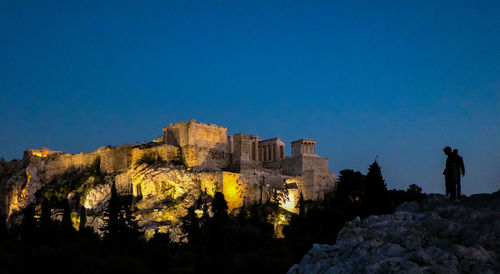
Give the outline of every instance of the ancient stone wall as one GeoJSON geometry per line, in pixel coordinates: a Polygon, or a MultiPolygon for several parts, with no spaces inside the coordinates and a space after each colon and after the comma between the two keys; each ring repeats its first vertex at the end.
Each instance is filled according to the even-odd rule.
{"type": "Polygon", "coordinates": [[[155,146],[147,148],[143,148],[137,147],[131,148],[131,154],[130,152],[131,160],[131,166],[135,165],[145,157],[152,157],[165,162],[169,162],[175,160],[180,160],[181,155],[179,148],[171,145],[162,145],[158,146],[155,146]]]}
{"type": "Polygon", "coordinates": [[[335,188],[335,183],[334,174],[328,170],[328,158],[313,156],[306,156],[302,155],[301,157],[287,158],[281,161],[283,173],[292,176],[298,176],[299,179],[297,183],[306,200],[312,200],[321,199],[323,194],[327,191],[334,190],[335,188]]]}
{"type": "Polygon", "coordinates": [[[281,161],[281,167],[284,174],[293,176],[297,176],[301,174],[305,171],[312,170],[316,170],[329,171],[328,162],[328,158],[322,157],[312,156],[308,156],[302,155],[301,157],[297,157],[287,158],[281,161]]]}
{"type": "Polygon", "coordinates": [[[73,154],[65,153],[49,155],[49,156],[45,158],[41,158],[42,162],[40,164],[40,170],[43,170],[45,177],[49,181],[56,176],[64,173],[71,169],[84,169],[89,167],[96,163],[96,162],[99,157],[99,152],[92,152],[90,153],[83,153],[73,154]]]}
{"type": "Polygon", "coordinates": [[[176,124],[172,124],[163,129],[165,134],[164,141],[168,144],[180,147],[183,147],[188,145],[193,146],[198,146],[220,150],[227,152],[228,147],[227,142],[227,129],[213,124],[208,125],[203,123],[197,123],[194,119],[187,122],[180,122],[176,124]]]}
{"type": "Polygon", "coordinates": [[[98,152],[101,158],[100,161],[100,168],[101,172],[106,173],[121,172],[125,171],[130,165],[131,156],[129,155],[130,151],[130,146],[119,146],[117,147],[113,147],[109,148],[107,147],[99,148],[98,152]]]}
{"type": "Polygon", "coordinates": [[[302,172],[302,157],[292,158],[287,157],[280,162],[283,173],[284,174],[294,176],[299,176],[302,172]]]}
{"type": "Polygon", "coordinates": [[[196,146],[184,146],[181,150],[183,160],[188,167],[192,167],[196,171],[201,171],[220,170],[228,167],[230,159],[230,154],[218,149],[196,146]]]}
{"type": "MultiPolygon", "coordinates": [[[[85,169],[97,164],[102,176],[102,182],[94,186],[93,190],[84,194],[90,198],[84,202],[86,207],[100,213],[106,205],[103,201],[108,200],[110,186],[114,182],[120,195],[132,195],[137,205],[145,231],[153,231],[166,228],[165,223],[178,224],[178,217],[186,214],[185,209],[190,205],[204,192],[212,196],[220,190],[225,196],[230,212],[244,204],[265,203],[272,200],[277,200],[284,209],[294,212],[301,192],[306,200],[322,200],[324,192],[335,189],[334,174],[328,170],[328,159],[315,156],[314,140],[302,140],[297,149],[298,156],[284,158],[284,142],[277,138],[261,141],[256,135],[240,134],[228,137],[226,128],[191,121],[181,122],[165,128],[163,140],[133,145],[113,146],[103,147],[94,152],[74,154],[58,152],[43,148],[39,150],[26,150],[24,160],[15,163],[21,167],[8,171],[6,167],[15,165],[3,162],[0,168],[0,174],[7,174],[9,183],[2,178],[1,193],[8,193],[0,198],[0,206],[10,212],[20,212],[27,205],[34,202],[36,192],[52,182],[59,182],[59,176],[74,169],[85,169]],[[158,220],[160,226],[150,226],[152,220],[158,220]],[[89,205],[94,201],[102,201],[93,206],[89,205]],[[183,206],[176,206],[178,201],[182,201],[183,206]],[[158,207],[164,208],[158,211],[158,207]]],[[[85,180],[92,186],[93,177],[85,180]]]]}

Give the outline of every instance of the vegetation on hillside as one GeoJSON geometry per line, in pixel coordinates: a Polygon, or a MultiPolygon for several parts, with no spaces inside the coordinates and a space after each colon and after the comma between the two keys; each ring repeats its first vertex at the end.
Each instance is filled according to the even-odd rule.
{"type": "MultiPolygon", "coordinates": [[[[62,201],[65,209],[61,223],[50,219],[51,203],[48,197],[42,201],[40,218],[35,218],[35,209],[29,206],[25,211],[24,221],[21,226],[6,230],[5,219],[0,220],[0,267],[4,273],[19,273],[32,271],[62,273],[230,273],[283,273],[293,264],[298,262],[314,243],[334,244],[339,231],[345,223],[358,216],[362,218],[374,214],[384,214],[392,212],[397,205],[405,201],[422,199],[421,188],[413,184],[407,191],[397,190],[387,191],[379,164],[375,161],[370,167],[367,175],[351,170],[341,170],[337,192],[326,193],[322,201],[305,201],[301,195],[298,205],[299,214],[284,213],[276,202],[243,206],[235,217],[227,214],[227,204],[222,193],[217,192],[211,200],[199,198],[182,219],[187,242],[173,243],[168,234],[157,233],[150,241],[143,240],[132,211],[133,207],[130,200],[120,198],[113,184],[109,206],[106,216],[106,226],[105,237],[101,239],[85,226],[85,217],[80,218],[80,228],[77,232],[71,224],[71,217],[66,201],[62,201]],[[275,225],[282,219],[287,219],[288,225],[283,228],[281,238],[277,238],[275,225]]],[[[85,216],[85,208],[80,208],[80,215],[85,216]]]]}

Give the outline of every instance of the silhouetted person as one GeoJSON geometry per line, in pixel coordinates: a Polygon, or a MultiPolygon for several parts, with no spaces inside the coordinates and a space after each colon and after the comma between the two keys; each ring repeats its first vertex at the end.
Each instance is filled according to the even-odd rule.
{"type": "Polygon", "coordinates": [[[448,146],[443,149],[443,150],[447,157],[446,163],[446,167],[443,173],[445,176],[446,192],[449,197],[450,200],[454,200],[457,198],[456,195],[456,188],[458,181],[458,174],[457,161],[455,156],[452,152],[452,148],[448,146]]]}
{"type": "Polygon", "coordinates": [[[457,183],[456,187],[457,197],[458,199],[461,195],[461,176],[465,176],[465,169],[463,159],[458,153],[458,150],[454,148],[453,152],[456,162],[458,175],[457,176],[457,183]]]}

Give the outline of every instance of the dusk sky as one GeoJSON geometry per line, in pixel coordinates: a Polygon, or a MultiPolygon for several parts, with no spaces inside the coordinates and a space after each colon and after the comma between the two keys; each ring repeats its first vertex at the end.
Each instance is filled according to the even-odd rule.
{"type": "Polygon", "coordinates": [[[287,155],[291,154],[289,142],[302,138],[317,138],[317,154],[329,158],[330,167],[336,174],[343,169],[354,169],[365,173],[377,155],[389,189],[405,189],[411,184],[421,185],[424,191],[444,193],[444,145],[458,148],[465,161],[466,173],[462,185],[464,194],[498,191],[500,185],[500,1],[150,1],[2,1],[0,7],[0,156],[6,159],[21,158],[25,149],[43,147],[72,153],[93,151],[102,146],[148,141],[158,138],[167,124],[194,119],[227,127],[229,134],[242,133],[257,134],[261,139],[279,137],[287,142],[287,155]]]}

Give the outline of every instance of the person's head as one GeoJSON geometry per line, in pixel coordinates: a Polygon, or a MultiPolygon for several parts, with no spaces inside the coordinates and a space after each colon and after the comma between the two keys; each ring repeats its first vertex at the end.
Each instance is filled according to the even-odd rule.
{"type": "Polygon", "coordinates": [[[446,155],[449,155],[452,151],[451,147],[447,146],[443,149],[443,150],[446,155]]]}
{"type": "Polygon", "coordinates": [[[454,149],[453,152],[454,155],[458,155],[458,149],[454,149]]]}

